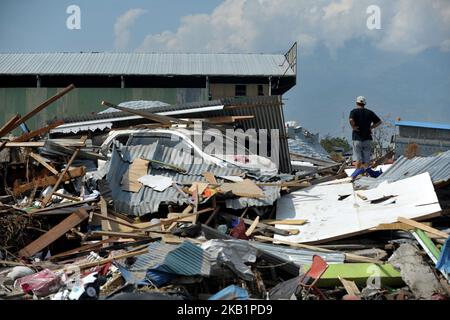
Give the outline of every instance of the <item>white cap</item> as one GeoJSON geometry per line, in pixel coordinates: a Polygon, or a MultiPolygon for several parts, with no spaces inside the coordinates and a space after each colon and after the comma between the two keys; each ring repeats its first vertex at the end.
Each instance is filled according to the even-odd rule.
{"type": "Polygon", "coordinates": [[[364,104],[365,106],[366,102],[366,98],[363,96],[359,96],[356,101],[357,103],[364,104]]]}

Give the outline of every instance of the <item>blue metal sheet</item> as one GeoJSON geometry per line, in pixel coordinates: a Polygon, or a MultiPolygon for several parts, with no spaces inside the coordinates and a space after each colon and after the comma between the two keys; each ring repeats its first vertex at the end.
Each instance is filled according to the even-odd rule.
{"type": "Polygon", "coordinates": [[[424,128],[437,129],[450,130],[450,124],[441,124],[425,122],[404,121],[403,121],[399,121],[395,123],[396,126],[400,126],[419,127],[424,128]]]}
{"type": "Polygon", "coordinates": [[[384,181],[393,182],[418,175],[427,172],[430,174],[432,182],[435,184],[446,182],[450,180],[450,151],[447,151],[436,156],[426,157],[417,157],[410,159],[403,156],[398,159],[392,166],[392,167],[377,178],[363,177],[355,181],[355,188],[359,189],[364,188],[372,189],[376,187],[384,181]]]}

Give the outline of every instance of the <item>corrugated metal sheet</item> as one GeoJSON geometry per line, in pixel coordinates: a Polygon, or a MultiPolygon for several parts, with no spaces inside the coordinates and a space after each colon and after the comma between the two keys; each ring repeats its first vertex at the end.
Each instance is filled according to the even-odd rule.
{"type": "MultiPolygon", "coordinates": [[[[283,270],[295,277],[299,275],[299,269],[298,265],[294,263],[279,256],[273,254],[267,251],[259,249],[261,252],[260,258],[271,264],[276,268],[283,270]]],[[[202,226],[202,231],[207,239],[220,239],[229,240],[236,239],[226,234],[221,233],[215,229],[210,227],[203,224],[202,226]]]]}
{"type": "MultiPolygon", "coordinates": [[[[130,109],[134,109],[136,110],[154,108],[161,107],[165,107],[169,106],[169,104],[159,101],[153,101],[139,100],[137,101],[129,101],[120,103],[119,106],[125,107],[130,109]]],[[[111,107],[98,113],[101,114],[119,112],[121,111],[119,110],[111,107]]]]}
{"type": "Polygon", "coordinates": [[[422,128],[439,129],[446,130],[450,130],[450,124],[441,124],[426,122],[405,121],[398,121],[394,123],[396,124],[394,125],[399,126],[418,127],[422,128]]]}
{"type": "MultiPolygon", "coordinates": [[[[88,115],[104,110],[106,108],[100,104],[102,100],[117,103],[123,101],[146,100],[159,100],[174,105],[197,101],[207,100],[208,96],[206,88],[82,88],[78,87],[60,99],[51,104],[50,106],[27,121],[27,124],[31,130],[37,129],[43,126],[48,122],[56,118],[61,119],[85,114],[88,115]]],[[[41,88],[0,88],[0,104],[2,108],[0,115],[0,122],[4,123],[17,113],[21,114],[25,114],[33,109],[42,102],[56,94],[62,88],[53,88],[43,87],[41,88]]],[[[19,134],[18,130],[15,134],[19,134]]]]}
{"type": "Polygon", "coordinates": [[[202,275],[203,276],[210,276],[212,260],[208,253],[198,246],[188,241],[184,241],[181,245],[173,245],[156,242],[150,244],[148,248],[148,253],[138,256],[136,262],[131,266],[130,271],[135,272],[140,272],[152,269],[173,274],[188,276],[202,275]]]}
{"type": "Polygon", "coordinates": [[[222,54],[150,53],[2,53],[0,57],[0,74],[14,75],[102,75],[200,75],[221,76],[225,75],[236,76],[295,76],[295,72],[290,67],[284,55],[280,54],[222,54]]]}
{"type": "Polygon", "coordinates": [[[355,187],[359,189],[367,188],[370,189],[377,187],[381,183],[386,181],[389,182],[393,182],[427,172],[429,173],[434,184],[445,182],[450,180],[450,151],[431,157],[417,157],[410,159],[402,156],[392,165],[390,169],[377,178],[363,177],[355,181],[355,187]]]}
{"type": "Polygon", "coordinates": [[[272,254],[288,261],[291,261],[300,266],[312,263],[312,259],[314,255],[318,255],[322,257],[327,263],[333,264],[344,263],[345,259],[345,254],[338,252],[326,253],[319,251],[308,250],[300,249],[294,249],[284,246],[268,244],[257,242],[250,242],[251,245],[258,249],[272,254]]]}
{"type": "Polygon", "coordinates": [[[320,143],[318,134],[313,134],[301,127],[288,127],[287,130],[289,137],[288,143],[290,152],[296,154],[317,159],[331,162],[329,155],[320,143]]]}
{"type": "Polygon", "coordinates": [[[127,171],[131,161],[137,158],[142,157],[148,160],[154,160],[178,166],[186,170],[186,173],[178,173],[174,171],[160,168],[155,169],[151,165],[149,171],[152,175],[161,175],[169,177],[174,181],[180,183],[191,183],[195,181],[206,181],[201,174],[205,172],[219,173],[219,175],[240,175],[244,172],[237,168],[222,168],[212,164],[194,164],[187,160],[179,157],[175,163],[172,161],[174,158],[173,153],[177,150],[159,146],[156,142],[152,145],[114,148],[111,159],[109,162],[109,170],[107,174],[107,181],[112,193],[111,196],[114,201],[115,210],[132,215],[141,216],[150,213],[157,212],[161,203],[173,203],[181,205],[188,203],[188,200],[181,195],[174,187],[170,187],[162,192],[155,191],[151,188],[143,186],[138,193],[122,191],[121,186],[121,181],[123,176],[127,171]]]}

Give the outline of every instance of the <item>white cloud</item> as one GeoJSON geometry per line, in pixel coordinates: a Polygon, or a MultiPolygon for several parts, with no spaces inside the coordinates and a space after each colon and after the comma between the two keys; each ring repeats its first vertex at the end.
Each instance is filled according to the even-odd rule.
{"type": "Polygon", "coordinates": [[[448,39],[444,40],[441,44],[441,50],[445,52],[450,52],[450,39],[448,39]]]}
{"type": "Polygon", "coordinates": [[[403,52],[411,54],[418,53],[430,47],[439,47],[447,37],[450,31],[450,26],[446,21],[448,18],[448,10],[450,10],[450,2],[443,0],[435,0],[430,2],[429,0],[416,0],[412,2],[408,0],[398,0],[396,4],[394,17],[388,21],[387,30],[385,35],[378,44],[380,48],[390,51],[403,52]]]}
{"type": "Polygon", "coordinates": [[[143,9],[135,8],[136,9],[131,9],[126,12],[117,18],[114,27],[114,37],[115,35],[114,45],[116,50],[123,50],[128,47],[131,35],[129,28],[134,24],[138,17],[147,11],[143,9]]]}
{"type": "Polygon", "coordinates": [[[317,45],[325,45],[333,52],[344,46],[347,42],[356,39],[365,39],[381,50],[414,54],[431,47],[447,48],[447,41],[450,30],[450,0],[399,0],[394,2],[390,0],[273,0],[225,0],[209,14],[190,15],[183,17],[177,30],[147,35],[139,47],[137,51],[204,52],[240,52],[271,51],[275,48],[286,49],[295,41],[299,42],[302,54],[312,53],[317,45]],[[382,30],[368,30],[366,23],[368,16],[366,10],[369,5],[378,5],[381,9],[381,22],[382,30]]]}

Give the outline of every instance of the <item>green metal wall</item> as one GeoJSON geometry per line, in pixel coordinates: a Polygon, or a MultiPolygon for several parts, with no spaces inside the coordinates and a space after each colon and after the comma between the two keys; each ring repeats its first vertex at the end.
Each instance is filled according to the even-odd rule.
{"type": "MultiPolygon", "coordinates": [[[[63,118],[68,116],[86,114],[100,111],[104,109],[101,105],[102,100],[117,104],[121,102],[133,100],[156,100],[171,104],[176,104],[208,100],[206,89],[200,88],[76,88],[55,102],[27,122],[28,127],[32,130],[41,127],[49,120],[56,118],[63,118]]],[[[62,88],[0,88],[0,127],[16,113],[23,115],[48,98],[56,94],[62,88]]]]}

